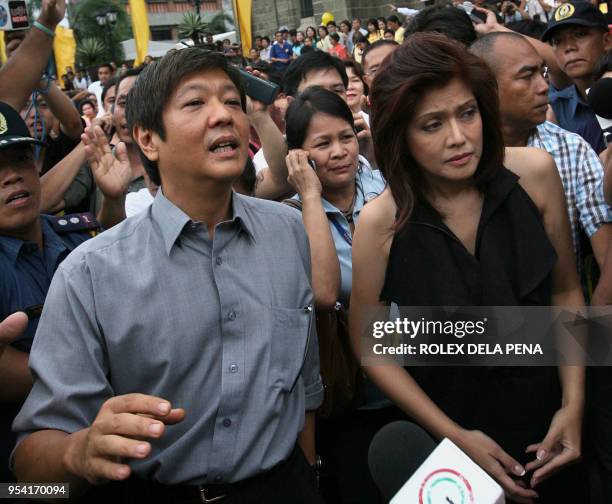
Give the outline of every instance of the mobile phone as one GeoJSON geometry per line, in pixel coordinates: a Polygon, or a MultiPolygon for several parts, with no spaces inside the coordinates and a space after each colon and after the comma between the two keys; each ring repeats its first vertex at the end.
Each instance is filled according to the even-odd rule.
{"type": "Polygon", "coordinates": [[[313,169],[314,170],[316,171],[317,169],[316,164],[314,160],[309,159],[308,162],[313,169]]]}
{"type": "Polygon", "coordinates": [[[251,98],[267,105],[273,103],[280,90],[278,85],[255,76],[248,72],[240,68],[239,70],[245,80],[246,94],[251,98]]]}
{"type": "Polygon", "coordinates": [[[6,31],[13,30],[19,30],[28,29],[30,26],[27,7],[25,0],[0,0],[0,30],[6,31]]]}

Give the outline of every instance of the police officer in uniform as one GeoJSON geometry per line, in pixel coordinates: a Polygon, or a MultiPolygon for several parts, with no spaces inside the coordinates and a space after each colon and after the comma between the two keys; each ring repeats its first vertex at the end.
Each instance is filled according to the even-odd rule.
{"type": "Polygon", "coordinates": [[[11,424],[31,387],[31,378],[28,366],[28,355],[51,280],[58,266],[74,248],[92,236],[98,226],[91,214],[80,214],[57,217],[39,214],[41,187],[35,164],[34,148],[43,143],[31,137],[26,125],[17,112],[4,102],[0,103],[0,321],[17,311],[25,311],[29,320],[26,330],[0,355],[0,482],[13,481],[8,468],[8,458],[16,440],[11,431],[11,424]]]}

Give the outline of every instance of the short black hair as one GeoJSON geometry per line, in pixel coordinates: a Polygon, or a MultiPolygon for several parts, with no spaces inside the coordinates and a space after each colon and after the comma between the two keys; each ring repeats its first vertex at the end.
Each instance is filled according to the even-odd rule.
{"type": "Polygon", "coordinates": [[[315,48],[311,46],[303,46],[300,52],[301,55],[307,54],[311,52],[315,52],[315,48]]]}
{"type": "Polygon", "coordinates": [[[390,33],[393,36],[395,36],[395,30],[391,29],[392,28],[388,28],[384,30],[384,34],[390,33]]]}
{"type": "Polygon", "coordinates": [[[109,68],[112,73],[114,70],[113,66],[109,63],[101,63],[103,64],[98,65],[98,71],[101,68],[105,67],[109,68]]]}
{"type": "MultiPolygon", "coordinates": [[[[163,58],[145,67],[140,74],[128,95],[126,105],[126,118],[131,132],[137,126],[153,131],[164,141],[166,133],[163,121],[163,112],[172,95],[182,80],[193,73],[219,69],[226,73],[240,93],[242,109],[246,111],[246,98],[243,81],[238,69],[229,63],[223,54],[209,51],[196,47],[178,50],[174,49],[169,51],[163,58]]],[[[148,175],[154,183],[161,185],[161,180],[157,164],[148,160],[141,152],[141,158],[148,175]]]]}
{"type": "Polygon", "coordinates": [[[262,41],[265,40],[269,43],[270,43],[270,38],[267,36],[262,36],[261,39],[262,41]]]}
{"type": "Polygon", "coordinates": [[[299,95],[290,105],[287,110],[286,117],[286,134],[288,149],[302,148],[304,142],[312,119],[315,114],[319,112],[343,119],[354,129],[354,122],[353,115],[347,103],[341,98],[337,94],[317,86],[312,86],[299,95]]]}
{"type": "Polygon", "coordinates": [[[297,93],[297,89],[308,73],[314,70],[318,70],[330,68],[336,69],[346,88],[348,85],[348,78],[342,61],[322,51],[314,51],[303,54],[291,63],[285,72],[283,80],[283,88],[285,93],[289,96],[295,96],[297,93]]]}
{"type": "Polygon", "coordinates": [[[91,106],[94,110],[96,109],[96,105],[94,101],[90,99],[85,99],[79,102],[79,111],[82,115],[83,113],[83,106],[87,104],[91,106]]]}
{"type": "Polygon", "coordinates": [[[479,38],[468,48],[469,52],[484,60],[494,73],[497,74],[503,64],[503,59],[499,58],[495,51],[495,46],[500,39],[505,39],[512,42],[512,47],[522,43],[532,46],[523,36],[518,33],[511,31],[503,31],[499,32],[491,32],[479,38]]]}
{"type": "Polygon", "coordinates": [[[131,77],[138,77],[142,72],[147,65],[141,65],[141,66],[134,68],[129,69],[117,77],[115,87],[116,87],[115,92],[118,93],[120,83],[126,78],[131,77]]]}
{"type": "Polygon", "coordinates": [[[395,15],[390,15],[387,19],[388,22],[394,22],[400,24],[399,18],[395,15]]]}
{"type": "Polygon", "coordinates": [[[597,64],[593,75],[596,81],[597,80],[601,79],[604,73],[608,72],[612,72],[612,50],[608,50],[600,59],[597,64]]]}
{"type": "Polygon", "coordinates": [[[337,42],[339,42],[340,38],[340,37],[337,32],[335,32],[328,35],[337,42]]]}
{"type": "Polygon", "coordinates": [[[115,87],[117,85],[118,77],[114,77],[110,78],[105,84],[102,91],[101,97],[101,101],[103,104],[108,91],[111,87],[115,87]]]}
{"type": "Polygon", "coordinates": [[[328,28],[331,24],[332,25],[335,27],[337,27],[336,23],[334,22],[336,21],[330,20],[326,25],[328,28]]]}
{"type": "Polygon", "coordinates": [[[387,45],[394,46],[400,45],[394,40],[381,39],[367,46],[364,50],[362,56],[362,65],[365,66],[366,57],[371,51],[383,46],[387,45]]]}
{"type": "Polygon", "coordinates": [[[466,47],[473,43],[476,39],[477,35],[472,22],[468,14],[464,11],[455,7],[449,6],[431,6],[420,11],[411,21],[406,30],[405,36],[419,32],[437,32],[462,43],[466,47]]]}
{"type": "Polygon", "coordinates": [[[289,30],[289,35],[291,36],[295,36],[297,35],[297,31],[296,29],[293,29],[289,30]]]}

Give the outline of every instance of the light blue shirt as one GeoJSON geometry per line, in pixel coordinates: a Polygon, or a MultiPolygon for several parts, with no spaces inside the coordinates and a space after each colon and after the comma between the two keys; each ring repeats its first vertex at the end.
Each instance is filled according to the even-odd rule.
{"type": "MultiPolygon", "coordinates": [[[[341,284],[339,300],[344,306],[348,306],[352,284],[352,247],[344,237],[344,233],[341,233],[331,221],[334,218],[344,231],[351,235],[349,223],[340,210],[326,200],[322,199],[323,206],[328,218],[331,232],[338,256],[341,270],[341,284]]],[[[360,167],[357,174],[356,181],[357,191],[355,203],[353,209],[353,220],[356,226],[362,209],[366,203],[376,197],[384,190],[386,183],[380,171],[368,169],[360,156],[360,167]]],[[[293,199],[300,199],[296,194],[293,199]]]]}

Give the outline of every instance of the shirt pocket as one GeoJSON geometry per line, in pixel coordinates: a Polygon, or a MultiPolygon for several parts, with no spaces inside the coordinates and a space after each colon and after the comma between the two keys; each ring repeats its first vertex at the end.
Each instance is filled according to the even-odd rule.
{"type": "Polygon", "coordinates": [[[285,392],[291,393],[296,385],[305,362],[307,350],[309,346],[314,318],[314,308],[311,304],[300,308],[282,308],[274,307],[270,308],[272,321],[271,330],[270,375],[270,387],[279,388],[285,392]]]}

